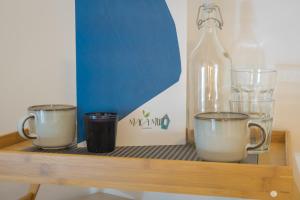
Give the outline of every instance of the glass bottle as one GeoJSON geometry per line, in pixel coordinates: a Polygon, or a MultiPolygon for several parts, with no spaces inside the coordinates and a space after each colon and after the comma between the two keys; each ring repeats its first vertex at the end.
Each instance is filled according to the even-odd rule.
{"type": "Polygon", "coordinates": [[[238,1],[237,6],[240,11],[236,13],[235,19],[235,23],[238,28],[235,34],[233,42],[234,44],[232,48],[231,55],[233,63],[234,68],[237,69],[243,68],[245,64],[253,68],[259,68],[265,64],[265,55],[263,47],[264,40],[259,40],[256,36],[254,32],[254,27],[253,23],[254,19],[252,14],[253,10],[250,1],[238,1]]]}
{"type": "Polygon", "coordinates": [[[230,82],[231,60],[228,53],[224,49],[221,44],[218,37],[217,32],[222,29],[223,23],[221,12],[219,7],[215,4],[204,4],[199,7],[197,19],[197,25],[200,32],[200,39],[195,48],[192,52],[189,60],[188,75],[188,88],[187,101],[188,105],[187,118],[188,135],[187,136],[188,142],[193,142],[193,123],[194,117],[197,113],[206,112],[216,112],[229,111],[230,86],[230,82]]]}

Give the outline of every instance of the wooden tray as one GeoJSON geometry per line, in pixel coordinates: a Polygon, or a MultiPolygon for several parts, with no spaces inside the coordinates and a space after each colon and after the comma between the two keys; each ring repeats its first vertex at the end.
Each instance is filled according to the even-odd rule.
{"type": "Polygon", "coordinates": [[[260,155],[257,164],[222,163],[195,161],[169,160],[104,156],[75,154],[30,152],[23,150],[28,149],[31,145],[31,141],[25,141],[19,137],[17,133],[13,133],[0,137],[0,179],[17,181],[35,184],[63,184],[104,188],[112,188],[128,190],[164,192],[206,195],[262,199],[300,199],[299,194],[295,186],[292,174],[292,169],[289,165],[288,137],[288,133],[283,131],[273,131],[272,143],[270,152],[260,155]]]}

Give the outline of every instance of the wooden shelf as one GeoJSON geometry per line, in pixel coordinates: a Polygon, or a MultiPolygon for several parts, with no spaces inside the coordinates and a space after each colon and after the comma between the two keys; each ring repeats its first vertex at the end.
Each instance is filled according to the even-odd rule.
{"type": "Polygon", "coordinates": [[[277,194],[276,199],[300,199],[294,183],[292,169],[289,165],[288,156],[288,133],[281,131],[274,131],[272,140],[271,151],[265,154],[259,155],[259,164],[222,163],[195,161],[165,160],[153,159],[129,158],[103,156],[51,153],[26,152],[22,150],[31,146],[31,142],[22,140],[16,133],[9,134],[0,138],[0,179],[24,182],[34,184],[51,184],[74,185],[92,187],[122,189],[127,190],[164,192],[207,195],[261,199],[274,199],[271,194],[277,194]]]}

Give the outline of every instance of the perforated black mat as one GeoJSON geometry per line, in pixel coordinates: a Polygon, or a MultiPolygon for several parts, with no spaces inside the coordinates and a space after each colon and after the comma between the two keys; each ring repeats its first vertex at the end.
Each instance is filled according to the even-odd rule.
{"type": "MultiPolygon", "coordinates": [[[[88,152],[86,148],[82,147],[74,147],[66,149],[58,150],[46,150],[40,149],[36,147],[31,147],[24,150],[26,151],[32,152],[51,153],[75,154],[88,155],[99,155],[103,156],[124,157],[142,158],[153,159],[178,160],[199,161],[195,148],[191,145],[159,145],[157,146],[127,146],[117,147],[113,152],[107,153],[92,153],[88,152]]],[[[250,163],[257,164],[258,160],[258,155],[250,155],[240,163],[250,163]]]]}

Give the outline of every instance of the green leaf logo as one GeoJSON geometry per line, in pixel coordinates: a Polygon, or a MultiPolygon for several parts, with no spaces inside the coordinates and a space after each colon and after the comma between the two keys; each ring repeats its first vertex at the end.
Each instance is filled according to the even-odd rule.
{"type": "Polygon", "coordinates": [[[150,112],[146,112],[145,110],[141,111],[143,112],[143,116],[146,118],[148,118],[150,116],[150,112]]]}

